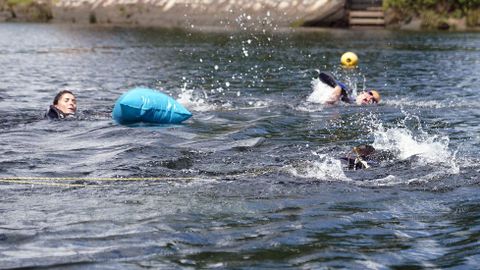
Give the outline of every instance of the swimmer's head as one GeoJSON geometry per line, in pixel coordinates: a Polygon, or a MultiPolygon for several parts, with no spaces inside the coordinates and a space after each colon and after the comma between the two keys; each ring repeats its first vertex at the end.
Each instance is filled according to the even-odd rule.
{"type": "Polygon", "coordinates": [[[359,105],[373,104],[377,104],[380,102],[381,98],[381,97],[378,91],[372,89],[372,90],[361,92],[356,98],[356,103],[359,105]]]}
{"type": "Polygon", "coordinates": [[[353,152],[357,154],[359,156],[363,158],[367,157],[371,155],[375,152],[375,148],[373,146],[369,145],[360,145],[353,148],[353,152]]]}
{"type": "Polygon", "coordinates": [[[61,91],[56,95],[54,99],[53,104],[56,108],[65,114],[75,114],[75,113],[77,109],[76,97],[75,96],[71,91],[67,90],[62,90],[64,91],[61,91]]]}

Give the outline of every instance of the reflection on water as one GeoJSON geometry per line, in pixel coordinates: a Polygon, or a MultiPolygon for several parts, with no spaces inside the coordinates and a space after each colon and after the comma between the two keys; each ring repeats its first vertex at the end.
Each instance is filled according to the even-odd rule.
{"type": "Polygon", "coordinates": [[[5,24],[0,27],[0,65],[3,76],[0,85],[0,177],[2,194],[0,216],[0,268],[39,267],[80,269],[193,268],[313,268],[330,267],[353,268],[474,268],[479,262],[477,237],[479,230],[478,153],[479,145],[478,111],[479,35],[474,33],[417,33],[380,31],[366,32],[340,30],[324,31],[204,33],[166,30],[24,24],[5,24]],[[182,125],[118,125],[111,120],[110,113],[116,98],[134,85],[159,89],[174,96],[195,115],[182,125]],[[319,71],[330,71],[356,91],[374,87],[382,92],[382,103],[377,107],[323,106],[308,100],[319,71]],[[340,160],[354,145],[373,144],[377,149],[391,153],[393,157],[367,170],[351,171],[340,160]],[[57,91],[67,88],[78,94],[79,115],[74,121],[49,121],[41,118],[57,91]],[[337,67],[341,54],[347,50],[356,52],[360,58],[359,70],[343,70],[337,67]]]}

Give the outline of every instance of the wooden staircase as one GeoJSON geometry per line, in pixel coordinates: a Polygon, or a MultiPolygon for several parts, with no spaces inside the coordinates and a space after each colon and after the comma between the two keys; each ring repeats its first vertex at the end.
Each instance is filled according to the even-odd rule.
{"type": "Polygon", "coordinates": [[[349,0],[347,5],[348,11],[349,27],[384,27],[385,23],[384,14],[381,0],[349,0]]]}

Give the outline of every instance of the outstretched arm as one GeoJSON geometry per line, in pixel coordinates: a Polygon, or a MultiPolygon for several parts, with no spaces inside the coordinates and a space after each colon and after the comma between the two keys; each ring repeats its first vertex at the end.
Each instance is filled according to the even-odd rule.
{"type": "Polygon", "coordinates": [[[349,96],[349,93],[351,93],[351,90],[344,84],[338,81],[330,74],[325,72],[320,72],[319,77],[320,81],[331,87],[335,88],[335,94],[331,96],[333,97],[327,101],[327,104],[334,104],[338,102],[340,100],[347,103],[351,103],[353,102],[349,96]]]}

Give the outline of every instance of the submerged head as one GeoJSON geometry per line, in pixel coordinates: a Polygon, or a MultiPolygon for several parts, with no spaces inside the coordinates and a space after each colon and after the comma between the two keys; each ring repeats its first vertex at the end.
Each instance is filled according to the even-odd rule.
{"type": "Polygon", "coordinates": [[[370,91],[365,91],[360,93],[356,98],[356,103],[359,105],[373,104],[377,104],[380,102],[381,98],[381,97],[378,91],[374,90],[368,90],[370,91]]]}
{"type": "Polygon", "coordinates": [[[54,99],[53,104],[56,108],[65,114],[75,114],[75,113],[77,109],[76,98],[74,94],[70,91],[66,90],[62,90],[64,91],[61,91],[56,95],[54,99]]]}
{"type": "Polygon", "coordinates": [[[346,157],[342,158],[342,159],[347,161],[348,163],[348,169],[353,170],[366,169],[370,168],[370,165],[366,162],[371,160],[369,159],[374,155],[376,151],[374,147],[370,145],[360,145],[355,147],[348,153],[346,157]]]}
{"type": "Polygon", "coordinates": [[[360,145],[353,148],[353,152],[357,155],[363,158],[367,157],[371,155],[376,151],[374,147],[373,146],[364,144],[365,145],[360,145]]]}

